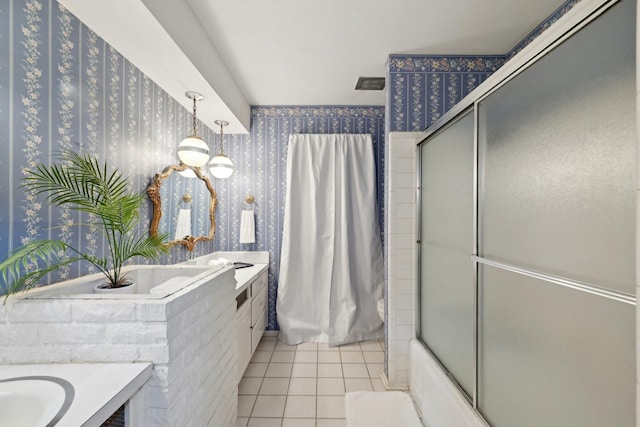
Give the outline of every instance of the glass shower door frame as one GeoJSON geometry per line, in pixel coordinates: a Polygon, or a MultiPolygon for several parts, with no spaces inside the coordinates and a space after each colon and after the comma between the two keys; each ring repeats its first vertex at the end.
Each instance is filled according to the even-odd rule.
{"type": "MultiPolygon", "coordinates": [[[[430,127],[422,136],[418,145],[419,149],[436,135],[445,130],[472,109],[474,118],[473,153],[474,157],[473,186],[473,240],[472,245],[473,251],[468,258],[473,264],[474,276],[474,303],[475,309],[474,318],[473,391],[470,397],[420,336],[420,321],[416,321],[416,335],[418,339],[449,376],[480,417],[484,418],[478,406],[479,351],[480,339],[480,303],[479,264],[486,265],[544,281],[626,304],[637,305],[636,295],[607,289],[591,284],[528,269],[480,256],[479,252],[480,230],[479,226],[481,213],[479,207],[479,127],[480,103],[509,82],[603,14],[621,0],[610,0],[597,5],[593,2],[588,6],[593,9],[568,31],[558,35],[554,40],[533,54],[525,61],[511,69],[490,87],[485,88],[483,92],[473,92],[453,109],[430,127]]],[[[417,205],[416,228],[418,239],[416,250],[417,260],[421,260],[421,244],[422,228],[421,224],[422,210],[422,177],[421,154],[417,158],[417,188],[416,197],[417,205]]],[[[419,316],[421,312],[421,263],[417,261],[417,307],[419,316]]]]}

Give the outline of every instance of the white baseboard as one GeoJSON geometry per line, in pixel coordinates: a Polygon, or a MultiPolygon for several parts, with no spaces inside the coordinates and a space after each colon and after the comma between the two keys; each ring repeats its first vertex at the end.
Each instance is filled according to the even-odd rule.
{"type": "Polygon", "coordinates": [[[395,386],[390,384],[387,377],[383,372],[381,375],[380,373],[380,378],[386,390],[391,391],[407,391],[409,388],[405,386],[395,386]]]}

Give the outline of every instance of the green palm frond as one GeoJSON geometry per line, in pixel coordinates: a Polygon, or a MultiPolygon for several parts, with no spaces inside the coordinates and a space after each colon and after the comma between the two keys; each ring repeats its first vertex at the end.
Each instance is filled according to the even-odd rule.
{"type": "Polygon", "coordinates": [[[63,266],[86,258],[82,255],[75,257],[67,258],[63,258],[59,255],[66,253],[68,249],[72,249],[67,243],[57,240],[42,240],[30,243],[13,252],[9,258],[0,264],[0,268],[1,276],[7,290],[7,295],[22,290],[26,290],[37,286],[40,279],[49,273],[63,266]],[[42,268],[42,264],[48,265],[42,268]]]}
{"type": "Polygon", "coordinates": [[[40,279],[50,272],[76,261],[88,261],[107,277],[112,286],[117,286],[122,279],[121,268],[128,259],[138,256],[152,259],[167,251],[162,244],[168,235],[136,237],[133,232],[139,220],[139,209],[144,199],[144,195],[129,191],[129,181],[116,169],[111,170],[106,163],[100,164],[97,159],[87,154],[81,155],[72,151],[63,151],[59,156],[60,164],[45,165],[41,164],[36,165],[33,170],[27,170],[22,186],[38,195],[44,194],[47,201],[55,206],[69,205],[71,209],[85,212],[97,219],[96,225],[104,235],[109,256],[105,258],[99,258],[82,252],[60,240],[43,240],[30,243],[13,252],[8,259],[0,264],[0,274],[7,290],[7,295],[37,286],[40,279]]]}
{"type": "Polygon", "coordinates": [[[157,258],[162,253],[166,253],[167,249],[161,243],[166,239],[167,235],[159,235],[152,237],[145,237],[137,238],[131,237],[122,243],[122,252],[127,254],[131,257],[136,256],[141,256],[147,258],[157,258]]]}
{"type": "Polygon", "coordinates": [[[23,186],[37,194],[47,193],[46,200],[56,206],[71,204],[73,209],[95,213],[98,207],[127,195],[128,181],[116,170],[109,172],[106,162],[102,168],[96,159],[88,155],[83,156],[71,151],[64,151],[59,157],[63,163],[48,166],[43,164],[37,165],[34,170],[27,171],[27,175],[24,179],[23,186]]]}
{"type": "Polygon", "coordinates": [[[104,224],[106,229],[115,229],[122,233],[127,233],[133,230],[138,222],[139,216],[139,208],[143,199],[142,195],[134,194],[136,195],[126,195],[98,206],[96,213],[104,224]]]}

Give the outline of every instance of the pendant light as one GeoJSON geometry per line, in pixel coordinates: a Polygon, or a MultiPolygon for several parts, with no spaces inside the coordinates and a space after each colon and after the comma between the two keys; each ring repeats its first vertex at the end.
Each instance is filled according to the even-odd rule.
{"type": "Polygon", "coordinates": [[[220,125],[220,153],[213,158],[209,163],[209,167],[212,175],[216,178],[223,179],[230,177],[233,173],[234,169],[233,162],[224,154],[223,147],[223,127],[229,124],[229,123],[223,120],[216,120],[214,123],[220,125]]]}
{"type": "Polygon", "coordinates": [[[196,101],[200,101],[204,99],[202,95],[196,92],[189,91],[184,94],[189,98],[193,100],[193,124],[192,135],[189,136],[182,140],[178,146],[178,156],[182,163],[194,167],[199,167],[205,165],[209,158],[209,147],[197,133],[196,101]]]}

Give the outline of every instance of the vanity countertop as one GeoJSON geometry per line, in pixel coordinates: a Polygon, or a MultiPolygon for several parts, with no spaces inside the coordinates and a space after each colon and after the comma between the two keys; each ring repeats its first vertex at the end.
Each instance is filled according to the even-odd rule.
{"type": "Polygon", "coordinates": [[[99,426],[123,404],[131,398],[145,383],[152,375],[152,363],[53,363],[51,364],[26,364],[0,365],[0,380],[23,377],[40,376],[61,378],[71,383],[74,389],[74,397],[67,411],[56,425],[56,427],[85,427],[99,426]]]}
{"type": "Polygon", "coordinates": [[[241,292],[249,284],[254,280],[262,273],[268,269],[268,264],[264,263],[257,263],[250,267],[243,268],[235,270],[236,288],[236,292],[241,292]]]}
{"type": "MultiPolygon", "coordinates": [[[[194,259],[180,264],[186,264],[206,266],[212,261],[222,259],[233,262],[241,262],[253,264],[254,266],[236,269],[235,273],[236,285],[236,292],[239,294],[262,273],[269,268],[269,251],[219,251],[204,255],[194,259]]],[[[233,266],[227,266],[217,272],[218,275],[233,268],[233,266]]]]}

